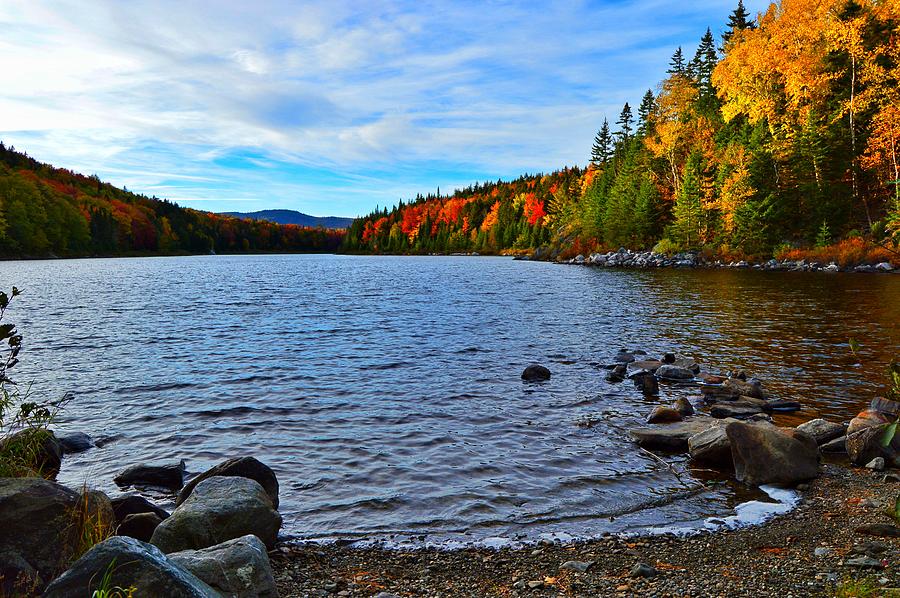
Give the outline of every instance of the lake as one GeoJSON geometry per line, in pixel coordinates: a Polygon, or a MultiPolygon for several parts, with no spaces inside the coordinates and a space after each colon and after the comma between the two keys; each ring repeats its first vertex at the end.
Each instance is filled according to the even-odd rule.
{"type": "MultiPolygon", "coordinates": [[[[286,534],[305,539],[360,538],[418,543],[488,542],[495,538],[532,540],[554,534],[582,537],[661,526],[689,526],[710,516],[729,515],[737,502],[758,496],[728,483],[701,494],[687,492],[669,469],[636,450],[623,430],[640,424],[654,405],[682,396],[700,398],[697,390],[663,386],[661,398],[646,400],[630,383],[610,384],[603,368],[620,348],[688,354],[713,373],[741,369],[760,378],[773,395],[802,401],[806,409],[779,421],[793,424],[821,415],[845,422],[885,388],[885,369],[900,345],[900,276],[702,270],[618,271],[485,257],[378,257],[270,255],[0,262],[0,285],[25,289],[8,314],[26,340],[14,377],[41,399],[75,394],[58,426],[109,441],[101,448],[66,457],[59,480],[75,485],[88,482],[116,495],[112,476],[132,463],[184,461],[195,474],[226,458],[250,453],[272,467],[279,477],[286,534]],[[529,362],[542,362],[554,372],[549,383],[523,384],[519,374],[529,362]],[[848,350],[850,336],[862,344],[859,359],[848,350]]],[[[710,473],[691,470],[682,457],[668,459],[675,470],[706,479],[710,473]]]]}

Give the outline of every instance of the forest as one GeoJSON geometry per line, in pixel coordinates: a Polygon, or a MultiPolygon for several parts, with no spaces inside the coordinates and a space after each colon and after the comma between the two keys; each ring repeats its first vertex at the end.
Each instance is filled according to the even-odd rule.
{"type": "Polygon", "coordinates": [[[784,0],[753,19],[739,1],[718,38],[707,28],[693,55],[675,48],[664,80],[641,97],[635,112],[627,102],[615,122],[600,122],[588,166],[526,176],[513,181],[478,184],[446,196],[436,193],[376,211],[352,223],[342,248],[351,252],[416,253],[441,252],[524,253],[543,247],[563,255],[623,247],[671,253],[690,249],[716,256],[770,257],[807,251],[819,256],[851,251],[862,261],[869,250],[894,257],[900,238],[900,5],[896,0],[784,0]]]}
{"type": "Polygon", "coordinates": [[[171,202],[132,193],[103,182],[96,176],[88,176],[45,165],[0,142],[0,257],[26,257],[112,255],[191,254],[269,252],[334,252],[340,245],[344,232],[293,225],[281,225],[265,221],[240,219],[181,207],[171,202]]]}

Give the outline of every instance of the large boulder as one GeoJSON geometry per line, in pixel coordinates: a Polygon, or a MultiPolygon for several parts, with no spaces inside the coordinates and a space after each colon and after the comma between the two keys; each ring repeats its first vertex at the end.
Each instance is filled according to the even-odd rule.
{"type": "Polygon", "coordinates": [[[59,484],[40,478],[0,478],[0,573],[3,577],[0,594],[7,595],[17,595],[12,586],[18,581],[40,587],[60,572],[70,558],[74,541],[74,529],[72,517],[78,505],[80,495],[59,484]]]}
{"type": "Polygon", "coordinates": [[[215,466],[188,482],[178,495],[176,506],[181,504],[190,496],[197,484],[208,478],[216,476],[235,476],[248,478],[254,480],[260,484],[269,496],[275,508],[279,508],[279,485],[275,473],[267,466],[253,457],[240,457],[227,460],[220,464],[215,466]]]}
{"type": "Polygon", "coordinates": [[[892,417],[882,412],[868,409],[861,412],[851,420],[846,432],[848,436],[863,429],[875,426],[881,426],[892,422],[892,417]]]}
{"type": "Polygon", "coordinates": [[[122,523],[129,515],[147,513],[154,513],[161,519],[165,519],[169,516],[168,512],[154,504],[144,497],[139,495],[129,494],[110,499],[115,513],[117,522],[122,523]]]}
{"type": "Polygon", "coordinates": [[[894,458],[895,452],[892,446],[884,446],[883,443],[886,427],[882,425],[863,428],[847,435],[845,447],[851,462],[856,465],[865,465],[878,456],[890,462],[894,458]]]}
{"type": "Polygon", "coordinates": [[[268,495],[260,484],[250,478],[215,476],[200,482],[188,498],[154,531],[151,542],[166,553],[184,550],[205,548],[249,534],[257,535],[269,548],[274,546],[282,520],[268,495]]]}
{"type": "Polygon", "coordinates": [[[160,488],[172,491],[178,491],[184,486],[183,482],[185,466],[184,460],[177,464],[157,465],[135,465],[127,468],[114,477],[114,482],[121,487],[133,486],[139,488],[160,488]]]}
{"type": "Polygon", "coordinates": [[[192,573],[215,590],[226,596],[241,598],[275,598],[277,594],[274,576],[265,546],[256,536],[246,535],[205,549],[181,551],[168,555],[169,559],[192,573]]]}
{"type": "Polygon", "coordinates": [[[820,446],[844,435],[846,431],[846,427],[844,425],[818,418],[806,422],[797,426],[797,430],[804,432],[813,437],[817,444],[820,446]]]}
{"type": "Polygon", "coordinates": [[[54,477],[60,470],[63,453],[63,448],[53,432],[45,429],[37,428],[28,428],[15,433],[0,441],[0,452],[10,457],[14,462],[9,464],[24,471],[11,474],[20,476],[33,475],[26,470],[43,476],[54,477]]]}
{"type": "Polygon", "coordinates": [[[762,426],[733,421],[726,426],[727,436],[730,443],[736,478],[750,485],[777,484],[787,485],[814,478],[818,475],[819,452],[815,440],[807,434],[791,429],[786,430],[772,426],[762,426]]]}
{"type": "Polygon", "coordinates": [[[116,527],[116,516],[109,497],[103,491],[84,489],[79,493],[79,503],[75,519],[81,524],[82,529],[92,529],[98,532],[113,532],[116,527]]]}
{"type": "Polygon", "coordinates": [[[688,440],[688,451],[693,460],[723,468],[729,468],[733,467],[731,448],[724,426],[715,426],[691,436],[688,440]]]}
{"type": "Polygon", "coordinates": [[[178,564],[170,560],[156,547],[132,538],[115,536],[94,546],[67,571],[48,586],[42,598],[66,598],[78,596],[90,596],[102,586],[104,576],[108,573],[107,588],[119,587],[125,589],[134,588],[133,596],[153,598],[221,598],[219,594],[201,580],[178,564]]]}
{"type": "Polygon", "coordinates": [[[521,376],[522,379],[529,382],[549,380],[551,377],[551,373],[549,369],[544,366],[537,364],[531,364],[525,368],[521,376]]]}

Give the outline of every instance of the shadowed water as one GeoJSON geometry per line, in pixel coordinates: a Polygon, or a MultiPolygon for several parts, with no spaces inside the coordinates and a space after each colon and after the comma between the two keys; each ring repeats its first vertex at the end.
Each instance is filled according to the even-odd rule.
{"type": "MultiPolygon", "coordinates": [[[[555,531],[581,537],[731,514],[736,500],[747,498],[728,485],[703,493],[688,492],[668,468],[636,451],[622,430],[638,424],[654,405],[697,390],[666,388],[659,400],[645,400],[630,384],[607,384],[601,368],[619,348],[641,348],[653,354],[674,350],[694,356],[711,372],[741,368],[763,379],[775,396],[800,399],[807,408],[790,422],[823,415],[846,421],[884,387],[884,371],[900,338],[900,276],[761,273],[746,271],[611,271],[491,258],[292,256],[210,256],[0,263],[0,284],[26,289],[9,314],[27,340],[16,379],[31,382],[38,397],[76,394],[59,427],[112,439],[104,447],[66,458],[60,480],[79,485],[84,479],[114,493],[113,475],[131,463],[185,461],[193,474],[236,454],[253,454],[273,468],[279,476],[286,532],[301,538],[366,537],[433,541],[535,538],[555,531]],[[530,361],[544,362],[554,373],[550,383],[525,385],[518,375],[530,361]],[[861,360],[849,355],[849,336],[863,344],[861,360]]],[[[688,465],[674,457],[676,472],[688,465]]]]}

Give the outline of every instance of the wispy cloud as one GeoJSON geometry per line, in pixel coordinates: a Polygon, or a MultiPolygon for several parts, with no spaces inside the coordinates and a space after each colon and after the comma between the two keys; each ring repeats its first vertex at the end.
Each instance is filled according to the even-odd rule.
{"type": "MultiPolygon", "coordinates": [[[[354,2],[277,0],[196,2],[145,0],[47,0],[5,0],[0,6],[0,137],[45,161],[98,174],[112,182],[207,209],[232,209],[243,200],[251,207],[290,207],[318,214],[354,215],[435,188],[585,163],[593,135],[605,115],[613,121],[624,101],[638,102],[644,90],[657,84],[676,45],[692,49],[707,26],[719,31],[732,7],[731,2],[672,3],[653,0],[594,2],[354,2]]],[[[763,10],[764,2],[749,2],[750,10],[763,10]]]]}

